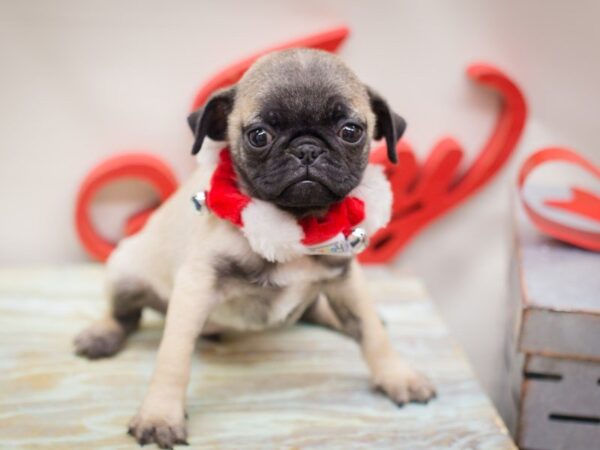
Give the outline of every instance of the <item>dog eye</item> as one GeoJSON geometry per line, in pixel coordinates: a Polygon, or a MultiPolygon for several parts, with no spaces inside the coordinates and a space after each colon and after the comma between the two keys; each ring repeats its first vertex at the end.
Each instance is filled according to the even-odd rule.
{"type": "Polygon", "coordinates": [[[357,125],[353,124],[346,124],[339,130],[338,135],[345,141],[349,143],[355,143],[359,141],[362,136],[363,132],[362,128],[357,125]]]}
{"type": "Polygon", "coordinates": [[[272,136],[268,131],[263,128],[256,128],[250,131],[249,131],[247,136],[249,141],[252,146],[257,148],[261,148],[266,146],[272,142],[272,136]]]}

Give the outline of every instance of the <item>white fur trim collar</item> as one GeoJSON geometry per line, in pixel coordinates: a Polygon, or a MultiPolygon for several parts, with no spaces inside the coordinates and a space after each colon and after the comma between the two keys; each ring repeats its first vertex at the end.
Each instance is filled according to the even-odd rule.
{"type": "MultiPolygon", "coordinates": [[[[348,244],[346,238],[341,234],[330,241],[313,246],[307,246],[302,243],[304,236],[302,228],[297,222],[295,217],[272,204],[258,199],[252,199],[249,205],[245,207],[242,213],[243,226],[240,230],[247,239],[252,250],[270,262],[286,262],[307,254],[336,254],[350,257],[352,249],[348,244]]],[[[349,195],[357,198],[363,201],[365,205],[365,219],[358,226],[369,236],[386,226],[390,219],[393,197],[390,184],[386,177],[382,166],[369,164],[364,173],[361,182],[349,195]]],[[[199,160],[201,170],[205,170],[211,174],[216,167],[212,159],[199,160]]],[[[210,150],[202,153],[214,153],[210,150]]]]}

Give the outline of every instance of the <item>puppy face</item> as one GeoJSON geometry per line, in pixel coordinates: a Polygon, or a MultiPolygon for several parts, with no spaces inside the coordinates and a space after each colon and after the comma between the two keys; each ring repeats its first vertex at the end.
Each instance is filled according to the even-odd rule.
{"type": "Polygon", "coordinates": [[[270,202],[300,215],[323,209],[342,199],[359,184],[368,160],[371,139],[385,137],[387,141],[389,158],[395,162],[395,144],[406,127],[403,119],[391,112],[384,100],[360,82],[341,60],[332,54],[315,50],[297,49],[273,53],[258,60],[246,73],[237,85],[214,94],[203,109],[191,115],[189,120],[196,137],[193,154],[199,150],[206,135],[216,140],[228,139],[236,171],[243,188],[249,195],[270,202]]]}

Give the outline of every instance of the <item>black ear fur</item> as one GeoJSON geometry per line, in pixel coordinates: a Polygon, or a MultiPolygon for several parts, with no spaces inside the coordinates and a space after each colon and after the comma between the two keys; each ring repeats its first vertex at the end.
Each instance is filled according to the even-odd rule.
{"type": "Polygon", "coordinates": [[[197,154],[200,150],[206,136],[213,140],[220,141],[225,140],[227,136],[227,119],[232,110],[235,96],[235,87],[231,87],[223,90],[218,91],[212,95],[204,106],[188,116],[188,123],[195,137],[195,141],[192,150],[193,155],[197,154]]]}
{"type": "Polygon", "coordinates": [[[393,163],[397,162],[396,144],[403,134],[406,128],[406,121],[390,109],[386,101],[376,92],[370,88],[367,88],[370,101],[371,107],[376,117],[376,121],[374,138],[377,139],[385,138],[386,142],[388,159],[393,163]]]}

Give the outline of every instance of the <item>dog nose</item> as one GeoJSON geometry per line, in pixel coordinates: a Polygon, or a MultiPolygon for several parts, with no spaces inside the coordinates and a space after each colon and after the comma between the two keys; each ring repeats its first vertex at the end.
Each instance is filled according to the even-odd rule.
{"type": "Polygon", "coordinates": [[[314,163],[317,159],[325,151],[321,147],[313,144],[302,144],[291,149],[291,153],[299,160],[305,165],[310,165],[314,163]]]}

